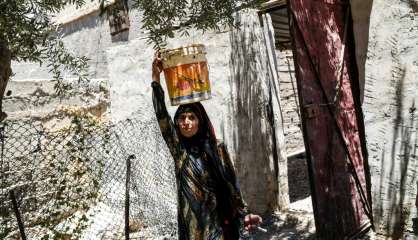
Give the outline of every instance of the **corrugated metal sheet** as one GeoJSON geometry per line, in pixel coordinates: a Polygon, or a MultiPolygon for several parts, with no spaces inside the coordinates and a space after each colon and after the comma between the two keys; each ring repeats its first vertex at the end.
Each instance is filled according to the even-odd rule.
{"type": "Polygon", "coordinates": [[[278,49],[291,49],[291,39],[289,27],[288,14],[287,8],[286,1],[280,0],[276,0],[274,1],[270,1],[262,6],[261,13],[268,13],[270,16],[274,31],[275,47],[278,49]]]}

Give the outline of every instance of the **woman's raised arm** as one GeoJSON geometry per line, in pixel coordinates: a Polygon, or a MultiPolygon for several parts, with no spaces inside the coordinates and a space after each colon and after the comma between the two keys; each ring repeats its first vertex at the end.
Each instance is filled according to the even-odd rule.
{"type": "Polygon", "coordinates": [[[160,84],[160,74],[162,70],[162,66],[161,61],[159,57],[159,53],[157,52],[154,58],[152,66],[152,75],[153,83],[152,81],[153,95],[153,104],[156,115],[161,131],[163,137],[171,153],[177,164],[178,159],[179,159],[182,152],[181,147],[177,133],[173,122],[166,108],[164,97],[164,92],[160,84]]]}

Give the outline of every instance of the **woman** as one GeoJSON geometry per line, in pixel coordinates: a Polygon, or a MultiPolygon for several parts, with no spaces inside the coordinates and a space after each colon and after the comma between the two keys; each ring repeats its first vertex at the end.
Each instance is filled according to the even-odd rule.
{"type": "Polygon", "coordinates": [[[262,220],[258,215],[247,214],[247,210],[236,181],[235,173],[230,159],[226,150],[225,145],[217,143],[212,125],[202,104],[198,102],[179,106],[172,121],[167,111],[164,100],[164,92],[160,85],[160,76],[162,69],[162,65],[157,53],[153,62],[152,71],[153,103],[162,134],[175,161],[176,176],[178,191],[178,231],[180,240],[197,239],[216,239],[234,240],[239,238],[239,228],[243,219],[246,230],[253,231],[262,220]]]}

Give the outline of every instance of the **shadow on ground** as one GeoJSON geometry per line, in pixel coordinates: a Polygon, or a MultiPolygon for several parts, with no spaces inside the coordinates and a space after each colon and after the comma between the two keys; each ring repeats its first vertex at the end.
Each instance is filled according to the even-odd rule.
{"type": "Polygon", "coordinates": [[[315,225],[312,213],[308,212],[298,211],[294,211],[290,210],[286,212],[277,213],[273,215],[264,217],[264,223],[260,226],[268,231],[266,233],[259,231],[253,234],[243,236],[242,240],[243,239],[266,240],[272,240],[281,239],[285,240],[308,239],[315,239],[315,225]]]}
{"type": "Polygon", "coordinates": [[[308,171],[307,162],[305,154],[300,154],[300,155],[288,158],[288,175],[289,195],[289,199],[291,203],[304,199],[310,196],[310,189],[308,171]]]}

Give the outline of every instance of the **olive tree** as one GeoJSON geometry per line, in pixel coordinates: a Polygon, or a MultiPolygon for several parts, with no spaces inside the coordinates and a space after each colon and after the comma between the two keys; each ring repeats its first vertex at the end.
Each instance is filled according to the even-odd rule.
{"type": "MultiPolygon", "coordinates": [[[[52,73],[57,82],[55,87],[58,92],[65,90],[66,86],[63,82],[62,71],[66,70],[76,75],[80,81],[87,79],[87,59],[84,57],[76,57],[66,50],[63,43],[58,37],[56,33],[59,26],[52,22],[51,16],[64,8],[69,4],[74,4],[78,6],[84,5],[84,0],[15,0],[11,1],[0,1],[0,100],[2,101],[5,89],[12,72],[10,65],[12,60],[19,61],[29,61],[47,65],[52,73]]],[[[3,113],[0,105],[1,121],[7,116],[3,113]]]]}

